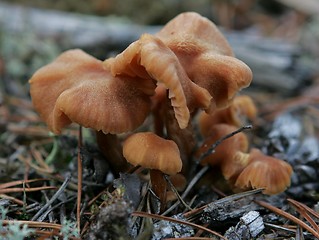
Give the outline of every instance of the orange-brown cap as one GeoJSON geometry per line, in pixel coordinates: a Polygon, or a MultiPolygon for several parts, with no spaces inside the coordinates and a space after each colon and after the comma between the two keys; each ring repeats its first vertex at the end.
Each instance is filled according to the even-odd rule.
{"type": "Polygon", "coordinates": [[[60,133],[63,127],[75,122],[85,127],[101,130],[105,133],[119,133],[129,131],[134,129],[141,125],[150,111],[150,98],[149,93],[155,90],[155,85],[153,82],[135,78],[127,77],[113,77],[108,66],[103,66],[102,62],[87,54],[80,50],[69,50],[60,55],[56,60],[40,69],[34,74],[30,80],[30,89],[33,105],[47,124],[51,131],[55,133],[60,133]]]}
{"type": "Polygon", "coordinates": [[[197,13],[193,12],[185,12],[178,15],[167,23],[156,35],[160,37],[169,47],[174,46],[174,50],[179,51],[188,51],[195,54],[200,51],[210,50],[213,48],[216,53],[224,55],[232,56],[233,52],[228,42],[224,36],[216,26],[213,22],[197,13]],[[196,50],[198,48],[198,52],[192,52],[196,50]]]}
{"type": "MultiPolygon", "coordinates": [[[[248,163],[246,158],[240,153],[245,153],[248,149],[249,145],[247,137],[244,133],[241,132],[223,141],[216,147],[215,152],[204,158],[200,163],[204,165],[207,164],[220,166],[223,176],[228,180],[232,178],[237,177],[238,175],[248,163]]],[[[216,143],[216,141],[238,129],[232,125],[224,124],[218,124],[213,126],[211,130],[211,136],[207,137],[203,144],[199,149],[196,154],[197,157],[199,157],[209,149],[212,144],[216,143]]]]}
{"type": "Polygon", "coordinates": [[[143,34],[140,39],[134,42],[125,50],[113,59],[105,60],[106,65],[111,61],[112,74],[115,76],[127,75],[128,76],[152,79],[164,85],[168,91],[168,96],[174,109],[176,118],[181,129],[182,128],[186,128],[189,122],[191,112],[196,108],[201,108],[205,109],[209,107],[212,98],[208,91],[196,85],[190,80],[175,54],[158,38],[149,34],[143,34]]]}
{"type": "Polygon", "coordinates": [[[246,167],[240,174],[235,182],[235,186],[242,189],[253,188],[264,188],[264,193],[269,195],[273,194],[277,194],[284,191],[290,185],[291,177],[293,170],[291,166],[286,162],[282,160],[271,157],[263,154],[260,150],[253,148],[249,154],[249,163],[246,167]]]}
{"type": "Polygon", "coordinates": [[[187,73],[189,78],[196,84],[201,87],[208,90],[212,97],[211,106],[205,110],[211,112],[216,108],[220,108],[228,106],[237,92],[241,89],[248,86],[252,79],[252,73],[249,67],[244,63],[233,56],[232,49],[223,35],[212,22],[198,14],[193,12],[187,12],[179,15],[166,24],[162,30],[156,34],[177,56],[187,73]]]}
{"type": "Polygon", "coordinates": [[[177,173],[181,171],[182,167],[182,163],[179,150],[175,142],[171,140],[166,140],[151,132],[139,132],[141,133],[136,133],[130,136],[124,141],[123,146],[123,154],[127,161],[135,166],[139,165],[151,169],[156,169],[161,171],[164,173],[172,175],[177,173]]]}
{"type": "Polygon", "coordinates": [[[253,121],[257,115],[257,109],[253,101],[249,96],[245,95],[239,95],[241,96],[236,96],[230,106],[226,108],[218,110],[210,114],[203,112],[200,113],[199,118],[199,125],[202,136],[206,137],[210,135],[210,131],[211,127],[215,125],[220,123],[224,123],[232,125],[239,127],[247,124],[247,120],[253,121]]]}

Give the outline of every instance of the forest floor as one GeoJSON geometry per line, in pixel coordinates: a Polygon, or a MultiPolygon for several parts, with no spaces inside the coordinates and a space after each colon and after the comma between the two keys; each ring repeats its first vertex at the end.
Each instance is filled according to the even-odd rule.
{"type": "MultiPolygon", "coordinates": [[[[140,168],[132,168],[128,172],[119,174],[112,172],[98,148],[93,131],[72,125],[60,135],[53,135],[35,111],[30,98],[28,80],[36,70],[53,59],[61,52],[69,48],[80,47],[97,57],[105,57],[119,51],[143,31],[156,31],[157,27],[147,26],[141,27],[134,33],[128,33],[127,29],[135,25],[125,21],[119,25],[118,35],[112,33],[113,40],[107,33],[101,34],[101,24],[106,19],[90,15],[91,25],[83,28],[81,34],[72,31],[72,23],[79,27],[82,23],[81,16],[66,13],[41,10],[29,18],[36,21],[22,30],[18,27],[11,31],[13,20],[1,18],[0,49],[0,239],[52,239],[242,239],[246,237],[257,239],[319,239],[319,107],[319,81],[317,67],[319,63],[319,35],[314,27],[319,20],[309,11],[291,7],[278,17],[272,18],[272,27],[266,24],[267,20],[251,23],[263,31],[250,33],[252,37],[247,37],[247,31],[232,28],[229,21],[219,19],[224,28],[231,28],[226,34],[237,55],[253,69],[254,77],[252,85],[241,92],[253,98],[258,110],[258,116],[252,124],[254,129],[245,131],[249,137],[251,146],[258,147],[268,154],[283,159],[292,165],[294,171],[289,188],[281,194],[270,196],[263,194],[261,189],[236,193],[229,190],[223,179],[217,182],[209,180],[209,174],[220,175],[215,169],[195,165],[187,179],[187,187],[174,196],[161,213],[158,198],[151,192],[147,174],[140,168]],[[46,33],[39,17],[45,22],[46,14],[49,20],[64,15],[71,18],[71,27],[63,32],[58,25],[48,29],[46,33]],[[97,41],[79,37],[92,26],[97,27],[96,36],[103,36],[97,41]],[[112,47],[105,48],[105,39],[111,39],[112,47]],[[271,35],[265,36],[264,31],[273,30],[271,35]]],[[[5,11],[13,6],[4,4],[0,8],[0,14],[5,11]]],[[[247,21],[247,14],[240,14],[235,11],[237,17],[247,21]]],[[[198,139],[197,145],[201,145],[202,139],[198,139]]],[[[149,128],[150,119],[144,127],[149,128]]],[[[19,5],[13,5],[19,10],[19,5]]],[[[113,18],[109,21],[118,21],[113,18]]]]}

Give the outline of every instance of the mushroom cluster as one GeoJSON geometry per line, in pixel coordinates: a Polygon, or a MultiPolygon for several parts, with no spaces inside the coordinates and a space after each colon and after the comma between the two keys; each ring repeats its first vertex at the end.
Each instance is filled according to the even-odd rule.
{"type": "MultiPolygon", "coordinates": [[[[241,132],[225,140],[218,145],[213,153],[204,157],[201,161],[202,166],[208,164],[214,166],[218,166],[221,170],[223,176],[233,187],[241,189],[258,188],[264,188],[263,193],[268,194],[276,194],[284,191],[289,186],[292,173],[292,168],[287,162],[264,154],[259,150],[255,148],[249,149],[249,144],[248,137],[242,132],[241,132]]],[[[227,108],[218,111],[211,115],[202,112],[199,117],[199,122],[201,133],[205,140],[201,147],[197,151],[196,155],[199,156],[206,152],[212,144],[228,134],[237,130],[237,127],[243,125],[248,120],[253,121],[257,113],[256,108],[250,97],[244,95],[236,97],[231,105],[227,108]]]]}
{"type": "MultiPolygon", "coordinates": [[[[171,175],[181,172],[186,173],[190,164],[190,159],[196,145],[195,133],[193,126],[197,112],[216,113],[220,109],[230,106],[237,93],[243,88],[248,87],[252,79],[252,72],[246,64],[234,57],[233,51],[224,36],[212,22],[196,13],[192,12],[187,12],[179,15],[170,21],[157,34],[143,34],[139,39],[128,46],[125,50],[114,57],[101,61],[79,50],[70,50],[63,53],[54,61],[38,70],[30,80],[30,89],[33,105],[53,133],[60,134],[63,128],[72,123],[77,123],[85,127],[94,129],[97,133],[97,142],[115,172],[125,171],[129,163],[165,173],[171,175]],[[136,133],[136,129],[143,124],[147,117],[152,118],[154,125],[146,132],[140,132],[136,133]],[[128,137],[122,142],[116,136],[121,133],[127,133],[128,137]]],[[[230,111],[235,113],[240,106],[230,111]]],[[[248,114],[255,115],[254,110],[248,114]]],[[[234,116],[232,121],[237,121],[234,116]]]]}

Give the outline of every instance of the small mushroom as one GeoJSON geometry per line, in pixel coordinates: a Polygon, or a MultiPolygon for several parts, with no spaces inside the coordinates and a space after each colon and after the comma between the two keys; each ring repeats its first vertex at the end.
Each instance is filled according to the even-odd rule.
{"type": "Polygon", "coordinates": [[[182,163],[179,150],[175,142],[171,140],[167,140],[158,136],[151,132],[139,132],[141,133],[136,133],[130,136],[124,141],[123,146],[123,154],[126,160],[130,163],[135,166],[139,165],[145,168],[150,169],[150,173],[152,188],[157,196],[158,196],[161,202],[162,210],[166,201],[167,185],[166,181],[163,174],[167,174],[172,175],[176,174],[181,171],[182,167],[182,163]]]}
{"type": "Polygon", "coordinates": [[[113,76],[125,76],[136,77],[144,79],[152,79],[164,85],[168,91],[168,96],[174,109],[175,115],[179,125],[182,129],[187,127],[190,119],[190,113],[196,108],[201,108],[206,109],[210,106],[211,96],[206,89],[199,87],[190,80],[175,54],[157,37],[147,34],[143,34],[140,39],[134,42],[130,45],[121,53],[114,58],[105,60],[105,64],[110,64],[113,76]]]}
{"type": "Polygon", "coordinates": [[[245,95],[239,95],[241,96],[236,96],[230,106],[226,108],[218,110],[210,114],[204,113],[206,112],[201,112],[199,116],[199,124],[201,135],[205,137],[209,136],[210,132],[210,128],[215,125],[220,123],[224,123],[238,127],[242,126],[246,124],[248,120],[253,122],[257,115],[257,109],[253,101],[249,96],[245,95]]]}
{"type": "Polygon", "coordinates": [[[43,67],[36,72],[29,81],[30,85],[30,92],[33,104],[52,132],[59,134],[63,128],[73,122],[106,133],[120,133],[133,130],[142,124],[150,111],[151,104],[150,97],[154,93],[156,85],[149,81],[147,82],[137,78],[127,77],[113,77],[108,66],[102,64],[102,62],[87,54],[80,50],[69,50],[60,55],[55,61],[43,67]]]}
{"type": "MultiPolygon", "coordinates": [[[[30,92],[33,104],[35,108],[46,123],[51,131],[57,134],[61,133],[62,129],[73,122],[77,123],[85,127],[91,128],[106,134],[112,134],[121,133],[133,130],[142,124],[150,112],[151,104],[150,96],[154,94],[156,85],[151,81],[128,76],[114,77],[111,73],[110,66],[80,50],[70,50],[61,54],[56,60],[40,69],[34,74],[30,80],[30,92]]],[[[110,162],[114,161],[116,165],[123,165],[127,161],[111,156],[106,156],[110,162]]],[[[106,144],[104,140],[109,136],[102,137],[98,134],[100,137],[99,144],[106,144]]]]}
{"type": "Polygon", "coordinates": [[[290,187],[291,176],[293,172],[292,167],[288,163],[284,161],[264,154],[258,149],[252,148],[249,154],[246,154],[248,158],[248,164],[240,174],[235,182],[235,186],[242,189],[257,188],[264,188],[263,193],[271,195],[280,193],[284,191],[289,185],[290,187]]]}
{"type": "MultiPolygon", "coordinates": [[[[155,36],[159,38],[177,57],[179,62],[184,69],[188,77],[194,84],[207,90],[212,97],[208,106],[198,104],[194,104],[194,99],[186,105],[193,117],[198,109],[202,109],[208,113],[212,113],[217,109],[227,107],[231,102],[237,92],[241,89],[248,86],[252,79],[252,73],[248,66],[234,57],[232,49],[223,35],[212,22],[196,13],[192,12],[187,12],[179,15],[166,24],[155,36]]],[[[192,136],[192,127],[190,123],[188,127],[181,130],[176,128],[173,119],[169,116],[169,111],[165,111],[165,124],[168,138],[174,140],[178,145],[181,152],[183,163],[183,168],[187,169],[189,157],[194,147],[192,136]]],[[[200,99],[202,95],[193,93],[196,91],[184,91],[187,100],[193,98],[200,99]]]]}
{"type": "MultiPolygon", "coordinates": [[[[248,163],[248,158],[240,153],[248,152],[249,143],[247,137],[244,133],[241,132],[223,141],[218,145],[213,153],[202,159],[201,164],[204,165],[208,164],[212,166],[219,166],[225,179],[229,181],[233,181],[242,171],[248,163]]],[[[211,136],[207,137],[201,147],[197,151],[196,156],[199,157],[206,152],[210,147],[213,144],[220,139],[228,134],[238,129],[232,125],[224,124],[216,124],[211,129],[211,136]]]]}
{"type": "Polygon", "coordinates": [[[166,24],[161,31],[156,34],[163,42],[167,46],[175,53],[188,76],[194,83],[208,91],[212,97],[210,107],[205,110],[211,113],[216,107],[219,108],[227,107],[231,102],[237,92],[241,89],[248,86],[252,79],[252,73],[249,67],[241,61],[235,58],[232,49],[223,35],[212,22],[196,13],[192,12],[186,12],[179,15],[166,24]]]}

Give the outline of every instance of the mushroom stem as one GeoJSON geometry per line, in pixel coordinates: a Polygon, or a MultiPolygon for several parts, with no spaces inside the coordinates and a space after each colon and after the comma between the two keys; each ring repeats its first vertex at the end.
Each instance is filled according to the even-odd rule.
{"type": "Polygon", "coordinates": [[[115,134],[105,134],[101,131],[96,131],[96,135],[97,143],[101,151],[105,157],[106,157],[111,169],[116,176],[120,173],[118,172],[123,172],[127,170],[128,168],[128,164],[124,157],[123,156],[122,151],[122,147],[120,143],[120,142],[115,134]]]}
{"type": "Polygon", "coordinates": [[[164,173],[159,170],[154,169],[150,169],[150,176],[152,187],[152,189],[160,201],[160,212],[163,212],[165,208],[166,204],[167,190],[167,184],[166,180],[164,176],[164,173]]]}
{"type": "Polygon", "coordinates": [[[167,131],[167,135],[168,139],[173,140],[177,145],[180,151],[180,154],[183,164],[182,172],[185,176],[188,171],[189,167],[190,157],[192,153],[194,150],[196,143],[194,135],[194,131],[191,123],[189,123],[187,127],[183,129],[180,128],[176,119],[174,115],[174,110],[172,107],[170,102],[166,100],[165,111],[165,121],[165,126],[167,131]]]}
{"type": "Polygon", "coordinates": [[[160,85],[158,85],[155,91],[155,95],[153,96],[152,97],[152,110],[154,130],[155,134],[161,137],[164,137],[164,120],[165,120],[163,116],[165,116],[166,106],[165,101],[167,101],[166,98],[168,98],[168,92],[165,87],[166,86],[160,85]]]}

